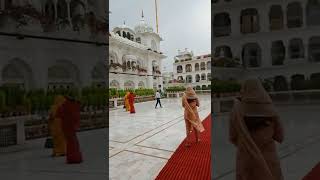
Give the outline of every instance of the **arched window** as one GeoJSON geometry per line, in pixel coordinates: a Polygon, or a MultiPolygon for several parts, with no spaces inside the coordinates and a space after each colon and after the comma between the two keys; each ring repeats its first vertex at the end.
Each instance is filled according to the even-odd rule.
{"type": "Polygon", "coordinates": [[[213,24],[213,30],[214,36],[219,37],[223,36],[227,36],[231,34],[231,20],[228,13],[218,13],[220,14],[215,14],[213,24]]]}
{"type": "Polygon", "coordinates": [[[231,58],[233,57],[231,49],[229,46],[218,46],[217,48],[216,46],[214,53],[214,57],[224,57],[231,58]]]}
{"type": "Polygon", "coordinates": [[[199,63],[196,63],[195,66],[195,71],[199,71],[200,69],[199,63]]]}
{"type": "Polygon", "coordinates": [[[211,79],[211,73],[208,73],[207,76],[207,80],[210,81],[211,81],[212,77],[211,79]]]}
{"type": "Polygon", "coordinates": [[[139,88],[144,88],[145,87],[144,82],[140,81],[138,85],[139,88]]]}
{"type": "Polygon", "coordinates": [[[272,58],[272,65],[282,65],[284,64],[285,54],[285,48],[283,43],[280,39],[279,41],[276,41],[272,42],[271,54],[272,58]]]}
{"type": "Polygon", "coordinates": [[[286,78],[283,76],[277,76],[274,78],[273,87],[274,91],[287,91],[288,89],[288,84],[286,78]]]}
{"type": "Polygon", "coordinates": [[[288,3],[287,10],[287,24],[288,28],[294,28],[301,27],[303,23],[303,12],[302,7],[300,2],[294,2],[289,4],[288,3]]]}
{"type": "Polygon", "coordinates": [[[58,18],[64,19],[68,18],[68,8],[67,4],[65,0],[58,0],[57,5],[58,18]]]}
{"type": "Polygon", "coordinates": [[[260,28],[259,23],[259,18],[258,11],[256,9],[250,8],[248,9],[242,10],[241,13],[240,23],[241,25],[241,32],[245,34],[250,33],[254,33],[259,32],[260,28]]]}
{"type": "Polygon", "coordinates": [[[205,62],[201,62],[200,66],[201,68],[201,70],[206,70],[206,63],[205,62]]]}
{"type": "Polygon", "coordinates": [[[131,69],[131,64],[129,60],[127,63],[127,68],[130,69],[131,69]]]}
{"type": "Polygon", "coordinates": [[[201,74],[201,80],[206,80],[206,74],[201,74]]]}
{"type": "Polygon", "coordinates": [[[120,87],[120,85],[118,81],[114,80],[112,80],[110,84],[110,88],[112,88],[119,89],[120,87]]]}
{"type": "Polygon", "coordinates": [[[191,75],[187,75],[186,78],[186,82],[188,83],[192,83],[192,76],[191,75]]]}
{"type": "Polygon", "coordinates": [[[192,65],[191,64],[187,64],[186,67],[186,72],[192,72],[192,65]]]}
{"type": "Polygon", "coordinates": [[[291,76],[291,90],[301,90],[306,89],[305,76],[300,74],[296,74],[296,75],[291,76]]]}
{"type": "Polygon", "coordinates": [[[45,6],[45,16],[49,19],[50,23],[54,22],[55,18],[55,6],[53,1],[51,0],[47,0],[45,6]]]}
{"type": "Polygon", "coordinates": [[[284,20],[283,18],[283,14],[282,7],[279,5],[272,5],[270,9],[269,16],[270,26],[270,30],[279,30],[283,29],[283,23],[284,25],[283,21],[284,20]]]}
{"type": "Polygon", "coordinates": [[[244,46],[242,52],[242,63],[244,67],[260,67],[261,65],[261,50],[260,46],[256,43],[249,43],[245,45],[244,46]]]}
{"type": "Polygon", "coordinates": [[[311,37],[309,41],[309,61],[314,62],[320,62],[320,36],[316,36],[318,37],[311,37]]]}
{"type": "Polygon", "coordinates": [[[291,59],[303,58],[304,56],[304,47],[302,39],[294,38],[296,39],[291,39],[289,42],[289,55],[291,59]]]}
{"type": "Polygon", "coordinates": [[[132,81],[128,81],[124,83],[124,89],[135,89],[135,83],[132,81]]]}
{"type": "Polygon", "coordinates": [[[319,16],[320,18],[320,4],[319,0],[308,0],[306,11],[307,25],[310,26],[320,25],[319,16]]]}
{"type": "Polygon", "coordinates": [[[183,68],[180,64],[178,67],[177,65],[177,73],[182,73],[183,72],[183,68]]]}
{"type": "Polygon", "coordinates": [[[311,88],[316,89],[320,89],[320,73],[315,73],[311,74],[310,78],[311,84],[311,88]]]}
{"type": "Polygon", "coordinates": [[[127,39],[129,39],[130,41],[131,35],[128,31],[127,33],[127,37],[126,35],[127,39]]]}
{"type": "Polygon", "coordinates": [[[196,78],[195,76],[196,82],[200,82],[200,75],[198,74],[196,74],[196,78]]]}
{"type": "Polygon", "coordinates": [[[208,61],[207,64],[207,70],[211,70],[211,61],[208,61]]]}
{"type": "Polygon", "coordinates": [[[127,33],[123,31],[123,37],[126,38],[127,37],[127,33]]]}

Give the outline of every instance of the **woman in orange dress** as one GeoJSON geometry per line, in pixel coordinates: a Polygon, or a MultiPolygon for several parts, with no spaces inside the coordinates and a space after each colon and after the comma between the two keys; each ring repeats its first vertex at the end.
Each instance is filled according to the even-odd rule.
{"type": "Polygon", "coordinates": [[[135,96],[133,92],[130,92],[129,97],[128,95],[130,111],[131,114],[135,113],[134,100],[135,102],[135,96]]]}
{"type": "Polygon", "coordinates": [[[126,110],[127,111],[131,112],[130,111],[129,97],[130,93],[131,92],[127,92],[124,98],[124,102],[126,110]]]}
{"type": "Polygon", "coordinates": [[[66,161],[68,164],[75,163],[81,163],[82,161],[82,156],[78,139],[76,133],[80,126],[80,102],[79,102],[75,100],[70,97],[66,97],[65,96],[66,100],[63,105],[59,108],[59,116],[61,117],[62,121],[62,129],[64,133],[66,141],[66,161]]]}
{"type": "Polygon", "coordinates": [[[186,127],[186,137],[187,135],[186,141],[186,145],[187,147],[190,146],[190,136],[193,130],[194,132],[196,137],[196,141],[199,142],[200,141],[199,137],[199,133],[204,131],[204,128],[202,123],[199,117],[198,110],[197,112],[197,107],[199,107],[199,100],[195,92],[192,87],[188,87],[182,98],[182,105],[184,108],[184,116],[186,127]]]}
{"type": "Polygon", "coordinates": [[[243,85],[241,91],[241,99],[235,99],[235,103],[230,118],[230,141],[237,147],[236,164],[236,180],[283,180],[280,163],[276,147],[276,141],[280,143],[282,142],[284,137],[283,133],[283,129],[270,97],[258,79],[248,79],[243,85]]]}
{"type": "Polygon", "coordinates": [[[52,157],[63,156],[65,155],[66,151],[66,144],[64,134],[62,128],[62,120],[57,115],[58,108],[65,102],[65,98],[63,96],[59,95],[55,97],[54,102],[50,110],[48,126],[49,126],[50,133],[52,137],[53,141],[53,148],[52,157]]]}

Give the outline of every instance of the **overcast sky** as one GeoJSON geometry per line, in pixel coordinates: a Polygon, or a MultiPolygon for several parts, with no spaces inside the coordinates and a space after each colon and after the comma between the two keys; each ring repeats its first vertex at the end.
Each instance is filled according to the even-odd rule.
{"type": "MultiPolygon", "coordinates": [[[[193,50],[194,54],[197,55],[208,54],[211,50],[211,0],[158,0],[159,35],[165,40],[161,42],[161,51],[164,52],[167,57],[163,62],[164,71],[172,71],[174,55],[177,55],[178,49],[182,50],[186,48],[193,50]]],[[[109,24],[111,29],[122,24],[125,20],[127,26],[132,28],[139,23],[141,16],[141,12],[143,9],[146,22],[152,26],[156,32],[155,4],[155,0],[109,0],[109,10],[112,12],[109,15],[109,24]]]]}

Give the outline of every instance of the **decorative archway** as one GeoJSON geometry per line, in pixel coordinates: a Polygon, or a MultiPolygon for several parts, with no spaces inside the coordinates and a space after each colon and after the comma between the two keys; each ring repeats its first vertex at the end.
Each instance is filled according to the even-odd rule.
{"type": "Polygon", "coordinates": [[[104,62],[98,62],[94,67],[91,72],[91,76],[95,84],[100,87],[102,86],[106,86],[106,81],[108,77],[107,76],[108,73],[107,72],[106,66],[102,63],[104,62]]]}
{"type": "Polygon", "coordinates": [[[242,55],[242,63],[244,67],[260,67],[261,65],[261,50],[260,46],[256,43],[248,43],[243,46],[242,55]]]}
{"type": "Polygon", "coordinates": [[[20,59],[17,58],[15,59],[10,60],[8,64],[4,66],[1,72],[2,80],[4,85],[9,85],[16,86],[20,87],[24,89],[29,89],[33,87],[33,82],[34,82],[32,69],[31,68],[26,62],[20,59]]]}
{"type": "Polygon", "coordinates": [[[126,81],[124,84],[124,89],[135,89],[135,83],[132,81],[126,81]]]}
{"type": "Polygon", "coordinates": [[[119,89],[120,87],[120,83],[116,80],[112,80],[110,83],[110,88],[112,88],[119,89]]]}
{"type": "Polygon", "coordinates": [[[78,87],[80,84],[80,78],[79,74],[80,74],[79,70],[76,65],[75,65],[69,61],[65,60],[57,60],[55,64],[48,68],[48,85],[49,89],[62,88],[78,87]]]}
{"type": "Polygon", "coordinates": [[[301,27],[303,23],[303,13],[302,6],[300,2],[291,2],[293,3],[289,3],[287,7],[287,27],[290,28],[294,28],[301,27]]]}
{"type": "Polygon", "coordinates": [[[145,88],[145,85],[143,81],[141,81],[138,83],[138,87],[141,88],[145,88]]]}
{"type": "Polygon", "coordinates": [[[270,9],[269,16],[270,30],[279,30],[283,29],[284,23],[284,19],[282,7],[279,5],[272,5],[270,9]]]}

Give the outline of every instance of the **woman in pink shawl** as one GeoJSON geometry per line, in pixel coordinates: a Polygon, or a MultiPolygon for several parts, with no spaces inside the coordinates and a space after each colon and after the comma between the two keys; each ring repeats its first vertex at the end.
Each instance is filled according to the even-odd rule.
{"type": "Polygon", "coordinates": [[[204,130],[204,128],[200,119],[199,116],[197,109],[197,105],[199,108],[199,103],[198,96],[197,98],[195,91],[191,88],[193,87],[188,87],[182,98],[182,105],[185,109],[184,113],[184,117],[186,126],[186,132],[187,140],[186,145],[187,147],[190,146],[190,136],[192,132],[193,131],[194,131],[196,138],[197,142],[199,142],[199,132],[203,132],[204,130]]]}
{"type": "Polygon", "coordinates": [[[243,85],[241,91],[241,100],[236,99],[231,115],[230,122],[230,141],[237,147],[236,172],[236,180],[283,180],[280,163],[276,147],[276,141],[282,143],[284,137],[283,133],[283,129],[270,97],[258,79],[248,79],[243,85]]]}

